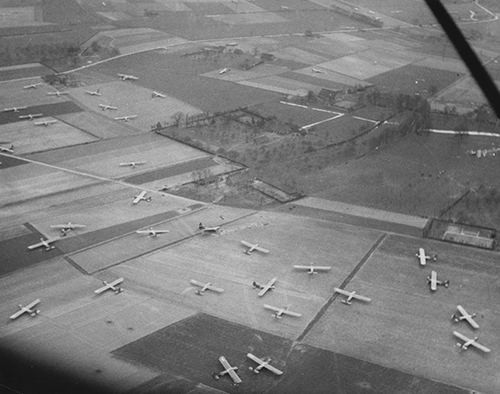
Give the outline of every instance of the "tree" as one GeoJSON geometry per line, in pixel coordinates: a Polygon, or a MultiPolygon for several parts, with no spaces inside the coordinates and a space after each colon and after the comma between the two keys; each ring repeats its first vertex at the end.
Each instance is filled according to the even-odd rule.
{"type": "Polygon", "coordinates": [[[175,114],[171,116],[172,122],[173,120],[173,125],[177,127],[181,127],[180,126],[181,121],[184,117],[185,116],[183,112],[176,112],[175,114]]]}

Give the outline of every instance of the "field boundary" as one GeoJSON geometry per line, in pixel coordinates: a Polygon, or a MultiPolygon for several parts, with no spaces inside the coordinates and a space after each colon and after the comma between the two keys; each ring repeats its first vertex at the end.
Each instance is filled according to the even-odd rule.
{"type": "MultiPolygon", "coordinates": [[[[131,257],[110,264],[105,267],[89,272],[85,271],[89,275],[93,275],[119,265],[138,258],[149,254],[161,249],[166,249],[190,239],[195,237],[199,235],[199,231],[173,241],[166,245],[162,245],[154,248],[147,251],[131,257]]],[[[172,221],[181,218],[179,217],[187,216],[200,211],[207,208],[207,205],[202,207],[174,217],[163,221],[161,223],[172,221]]],[[[227,225],[255,214],[255,212],[251,212],[247,214],[240,217],[238,217],[231,221],[225,222],[224,225],[227,225]]],[[[127,233],[104,242],[103,243],[109,242],[127,235],[131,233],[127,233]]],[[[96,245],[94,245],[86,249],[90,248],[96,245]]],[[[81,266],[80,268],[84,270],[81,266]]]]}
{"type": "Polygon", "coordinates": [[[293,203],[297,206],[325,212],[330,212],[337,216],[341,222],[345,222],[351,224],[354,219],[355,225],[372,228],[386,232],[398,233],[421,237],[424,235],[429,222],[429,218],[407,215],[373,208],[350,204],[338,201],[324,199],[313,197],[306,197],[293,203]],[[362,224],[356,222],[356,218],[364,220],[362,224]]]}
{"type": "MultiPolygon", "coordinates": [[[[384,240],[388,236],[384,233],[379,237],[364,256],[363,256],[359,262],[343,281],[339,287],[340,289],[344,289],[347,285],[361,268],[378,247],[384,240]]],[[[333,293],[327,301],[321,308],[314,317],[308,324],[303,331],[297,338],[297,342],[301,342],[313,327],[321,318],[327,310],[339,295],[337,292],[333,292],[333,293]]]]}

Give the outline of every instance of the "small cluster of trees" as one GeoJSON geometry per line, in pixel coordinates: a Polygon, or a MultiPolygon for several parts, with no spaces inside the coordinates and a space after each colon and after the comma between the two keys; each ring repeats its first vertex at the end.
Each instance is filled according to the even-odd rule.
{"type": "Polygon", "coordinates": [[[119,50],[117,48],[110,46],[103,46],[97,40],[92,42],[90,46],[85,49],[82,53],[82,56],[97,56],[101,58],[106,58],[116,56],[120,54],[119,50]]]}
{"type": "Polygon", "coordinates": [[[192,172],[192,177],[194,184],[202,186],[207,185],[218,181],[218,176],[212,173],[212,171],[208,168],[203,168],[205,169],[197,170],[192,172]]]}
{"type": "Polygon", "coordinates": [[[47,83],[54,86],[55,85],[60,85],[68,87],[76,87],[78,84],[73,74],[48,74],[42,77],[42,79],[47,83]]]}

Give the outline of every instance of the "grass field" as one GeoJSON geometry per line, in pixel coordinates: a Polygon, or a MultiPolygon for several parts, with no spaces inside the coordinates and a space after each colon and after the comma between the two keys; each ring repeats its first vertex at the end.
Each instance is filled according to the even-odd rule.
{"type": "Polygon", "coordinates": [[[207,73],[201,74],[206,77],[216,78],[225,81],[231,81],[236,82],[266,77],[267,76],[277,75],[282,73],[288,71],[288,68],[280,66],[276,66],[272,64],[261,64],[247,71],[246,70],[232,69],[228,72],[223,74],[219,74],[220,69],[214,70],[207,73]]]}
{"type": "Polygon", "coordinates": [[[297,48],[292,46],[282,48],[277,51],[273,52],[273,56],[274,55],[279,58],[288,60],[299,61],[303,63],[310,64],[314,64],[323,62],[327,60],[327,57],[315,54],[304,49],[297,48]]]}
{"type": "Polygon", "coordinates": [[[113,119],[117,117],[131,115],[139,115],[127,123],[133,127],[145,130],[150,130],[151,126],[159,122],[169,121],[172,116],[179,112],[186,114],[192,114],[199,113],[200,110],[165,93],[166,98],[152,98],[152,90],[142,88],[135,83],[129,82],[116,81],[111,83],[93,85],[89,87],[72,89],[71,95],[77,100],[93,110],[98,111],[103,116],[113,119]],[[117,110],[100,110],[99,104],[109,105],[117,107],[117,110]],[[93,96],[86,93],[86,91],[96,91],[98,88],[103,96],[93,96]]]}
{"type": "Polygon", "coordinates": [[[437,92],[445,88],[460,78],[463,75],[454,71],[441,70],[437,68],[432,68],[410,64],[406,66],[380,74],[368,79],[367,81],[377,86],[380,90],[384,91],[397,92],[405,94],[429,94],[429,92],[437,92]]]}
{"type": "Polygon", "coordinates": [[[12,66],[0,67],[0,81],[5,81],[13,79],[23,78],[34,77],[42,75],[47,75],[52,73],[52,71],[46,67],[40,64],[35,63],[31,63],[28,67],[20,67],[12,66]]]}
{"type": "MultiPolygon", "coordinates": [[[[456,106],[459,111],[462,107],[466,112],[467,108],[470,111],[482,104],[486,103],[486,99],[475,81],[472,77],[466,77],[457,83],[444,90],[438,94],[431,104],[433,106],[437,106],[452,105],[456,106]]],[[[500,88],[500,81],[495,81],[495,84],[500,88]]]]}
{"type": "Polygon", "coordinates": [[[368,363],[362,362],[337,354],[301,344],[294,344],[287,340],[204,314],[196,314],[176,324],[153,333],[113,352],[119,358],[161,369],[171,371],[186,380],[173,379],[169,376],[164,379],[157,379],[148,386],[160,391],[174,390],[182,384],[184,390],[193,389],[196,382],[200,382],[211,390],[222,390],[229,393],[259,393],[271,391],[278,393],[303,392],[356,392],[361,388],[381,389],[390,381],[393,389],[403,388],[411,385],[413,389],[423,392],[437,392],[460,393],[460,390],[424,379],[420,379],[392,370],[368,363]],[[258,375],[251,372],[252,362],[244,355],[247,348],[257,355],[268,354],[273,365],[285,371],[284,375],[279,377],[263,372],[258,375]],[[232,386],[231,381],[226,376],[216,382],[211,375],[220,369],[216,359],[222,352],[231,364],[238,367],[238,374],[243,381],[239,387],[232,386]],[[165,349],[175,349],[175,352],[165,354],[165,349]],[[207,331],[205,327],[213,327],[207,331]]]}
{"type": "Polygon", "coordinates": [[[151,133],[146,135],[131,136],[101,141],[83,146],[70,147],[53,152],[44,153],[31,156],[33,159],[71,169],[82,171],[109,178],[121,178],[156,170],[164,167],[168,167],[198,158],[207,157],[206,153],[155,134],[151,133]],[[122,163],[134,162],[147,161],[143,165],[139,165],[135,168],[118,165],[122,163]]]}
{"type": "MultiPolygon", "coordinates": [[[[2,170],[3,185],[0,196],[0,206],[5,206],[17,203],[20,201],[62,191],[71,188],[79,187],[95,182],[93,180],[64,172],[31,164],[13,167],[2,170]]],[[[10,212],[3,210],[3,214],[8,216],[10,212]]]]}
{"type": "Polygon", "coordinates": [[[88,134],[92,135],[100,139],[105,139],[118,137],[125,138],[128,136],[139,133],[144,133],[146,130],[137,130],[108,118],[99,113],[83,111],[82,112],[59,115],[58,118],[65,123],[73,127],[84,131],[88,134]]]}
{"type": "MultiPolygon", "coordinates": [[[[144,304],[145,298],[131,291],[125,292],[118,297],[109,294],[99,298],[94,296],[93,290],[99,287],[102,282],[95,278],[84,276],[60,259],[47,264],[32,267],[2,279],[2,293],[5,301],[0,307],[4,316],[10,315],[18,302],[24,304],[37,297],[42,300],[40,306],[41,312],[38,318],[19,319],[15,322],[2,322],[0,329],[0,343],[2,350],[10,349],[16,352],[18,357],[25,356],[36,369],[32,377],[40,385],[45,386],[58,385],[57,381],[51,382],[48,378],[54,374],[58,377],[65,376],[68,387],[77,383],[89,383],[119,390],[127,390],[158,375],[146,369],[115,360],[107,353],[110,349],[146,334],[172,321],[172,313],[165,313],[164,305],[157,303],[144,304]],[[39,376],[38,371],[45,371],[46,376],[39,376]],[[33,344],[38,351],[33,351],[33,344]]],[[[189,313],[178,309],[178,317],[187,317],[189,313]]],[[[76,385],[76,392],[85,388],[86,384],[76,385]]],[[[104,275],[103,279],[111,279],[104,275]]]]}
{"type": "Polygon", "coordinates": [[[391,69],[374,61],[370,61],[363,59],[359,56],[353,55],[355,56],[346,56],[320,64],[319,66],[328,70],[347,75],[353,78],[361,79],[363,80],[388,71],[391,69]]]}
{"type": "Polygon", "coordinates": [[[6,7],[2,6],[0,9],[0,26],[5,27],[14,27],[41,24],[41,21],[36,21],[36,10],[34,6],[30,6],[24,7],[20,6],[14,7],[6,7]]]}
{"type": "MultiPolygon", "coordinates": [[[[85,43],[87,49],[94,41],[103,46],[117,49],[121,55],[126,54],[131,54],[137,52],[160,47],[167,47],[180,44],[187,41],[181,38],[173,36],[165,32],[146,28],[133,28],[129,29],[123,29],[109,30],[101,32],[85,43]]],[[[141,9],[141,14],[144,12],[141,9]]]]}
{"type": "Polygon", "coordinates": [[[330,118],[335,114],[321,111],[315,111],[310,109],[287,105],[279,102],[268,103],[255,106],[251,108],[252,112],[254,110],[266,117],[275,116],[282,122],[284,123],[288,122],[297,125],[301,127],[305,125],[313,123],[330,118]]]}
{"type": "Polygon", "coordinates": [[[309,81],[318,85],[335,90],[344,89],[349,86],[370,86],[371,83],[339,73],[320,66],[314,68],[321,71],[319,73],[312,70],[312,67],[307,67],[302,69],[294,70],[293,73],[289,73],[291,78],[296,78],[303,81],[305,76],[308,82],[309,81]]]}
{"type": "Polygon", "coordinates": [[[497,286],[499,271],[495,264],[495,254],[439,243],[389,236],[368,260],[347,287],[372,298],[371,304],[357,303],[348,308],[335,300],[325,316],[306,338],[307,343],[383,365],[398,365],[399,369],[431,379],[455,384],[460,387],[472,387],[483,392],[495,392],[498,388],[498,381],[495,376],[500,360],[495,353],[485,356],[469,350],[466,354],[460,354],[451,331],[456,330],[469,336],[477,335],[466,323],[455,325],[449,320],[458,303],[478,313],[477,321],[480,326],[480,339],[487,345],[494,346],[499,321],[497,308],[499,296],[492,290],[497,286]],[[435,266],[423,269],[419,266],[414,254],[418,247],[424,247],[428,250],[438,250],[439,263],[435,266]],[[434,293],[430,293],[426,278],[432,268],[438,271],[438,277],[450,280],[450,287],[446,289],[441,287],[434,293]],[[412,353],[416,357],[407,357],[412,353]]]}
{"type": "MultiPolygon", "coordinates": [[[[459,358],[452,338],[448,335],[452,327],[447,318],[463,295],[470,301],[465,307],[480,312],[479,323],[483,332],[482,341],[489,345],[495,338],[495,320],[491,320],[491,312],[480,305],[494,302],[488,289],[476,286],[485,281],[477,265],[472,268],[471,261],[477,259],[477,251],[463,252],[462,248],[426,240],[425,248],[440,255],[440,274],[449,278],[455,286],[432,295],[428,293],[425,273],[419,267],[413,253],[422,244],[421,240],[390,235],[371,255],[347,286],[373,298],[372,304],[342,305],[336,300],[317,321],[304,342],[341,354],[333,356],[299,343],[291,350],[289,341],[301,333],[305,324],[332,294],[333,287],[341,283],[380,237],[380,232],[311,219],[293,218],[285,214],[259,213],[225,226],[219,236],[198,236],[169,248],[162,248],[165,239],[138,238],[134,243],[137,252],[144,246],[160,242],[161,250],[121,264],[92,277],[83,277],[63,261],[45,264],[45,278],[27,293],[24,285],[19,285],[20,275],[14,274],[2,292],[12,304],[36,297],[42,298],[42,320],[24,319],[7,331],[2,327],[2,344],[9,340],[9,347],[24,352],[23,342],[38,350],[36,360],[67,360],[64,369],[81,377],[92,377],[96,369],[103,369],[96,381],[115,384],[115,390],[123,390],[144,383],[155,376],[140,364],[220,389],[234,391],[223,378],[218,384],[211,380],[210,373],[219,369],[216,358],[223,353],[232,364],[242,367],[241,375],[252,392],[278,383],[277,392],[288,392],[296,368],[304,368],[304,356],[312,364],[339,363],[336,369],[359,363],[347,355],[362,359],[361,366],[348,368],[351,378],[342,381],[320,378],[321,387],[356,387],[355,382],[395,388],[394,375],[399,383],[406,382],[406,375],[383,367],[418,373],[412,381],[424,390],[445,390],[440,386],[430,386],[434,380],[457,384],[453,369],[447,369],[442,361],[445,356],[454,368],[469,368],[468,380],[458,382],[461,386],[479,388],[488,392],[496,388],[493,372],[497,359],[477,359],[471,351],[459,358]],[[265,374],[257,380],[245,370],[244,349],[255,341],[250,351],[271,356],[275,365],[285,370],[285,378],[277,380],[265,374]],[[208,347],[200,360],[181,370],[169,358],[157,357],[162,348],[174,346],[188,358],[197,338],[208,347]],[[276,321],[260,306],[262,302],[273,304],[290,304],[305,315],[300,319],[276,321]],[[123,294],[92,297],[92,290],[99,286],[98,279],[109,280],[120,276],[125,278],[123,294]],[[207,294],[203,297],[196,296],[188,282],[191,278],[209,281],[226,289],[223,295],[207,294]],[[238,347],[206,338],[227,338],[226,331],[234,332],[234,325],[206,315],[190,318],[198,310],[246,326],[239,331],[238,347]],[[334,266],[331,272],[313,277],[292,270],[291,265],[312,262],[334,266]],[[251,279],[262,282],[272,276],[278,277],[277,288],[260,301],[250,286],[251,279]],[[272,250],[268,256],[243,254],[239,239],[260,242],[272,250]],[[200,319],[220,329],[207,332],[205,323],[195,323],[200,319]],[[407,358],[408,348],[423,356],[418,358],[407,358]],[[294,250],[299,228],[302,248],[294,250]],[[63,356],[71,344],[75,358],[63,356]],[[407,301],[404,305],[394,298],[394,292],[407,301]],[[120,359],[109,362],[108,351],[120,359]],[[234,296],[242,294],[240,303],[234,304],[234,296]],[[475,368],[470,369],[470,357],[475,358],[475,368]],[[397,315],[398,325],[387,324],[397,315]],[[425,319],[435,320],[437,325],[425,324],[425,319]],[[122,373],[128,373],[127,379],[117,380],[122,373]],[[254,335],[255,329],[263,331],[259,338],[254,335]],[[270,338],[269,333],[279,334],[281,338],[270,338]],[[90,341],[93,345],[84,349],[83,344],[90,341]],[[135,360],[134,364],[122,363],[126,360],[135,360]],[[300,363],[295,352],[302,354],[300,363]],[[434,346],[426,347],[429,339],[434,346]]],[[[213,224],[225,207],[199,212],[213,217],[195,215],[182,218],[180,226],[174,221],[176,231],[193,231],[198,221],[213,224]]],[[[488,286],[493,286],[498,275],[492,255],[481,252],[481,269],[489,274],[488,286]]],[[[28,281],[40,272],[37,266],[24,270],[23,279],[28,281]]],[[[103,253],[98,260],[109,261],[110,253],[103,253]]]]}
{"type": "Polygon", "coordinates": [[[362,85],[370,86],[364,82],[325,70],[321,73],[316,73],[312,71],[312,67],[307,67],[302,69],[298,69],[282,74],[282,77],[303,82],[322,87],[323,88],[333,90],[346,90],[349,86],[362,85]]]}
{"type": "MultiPolygon", "coordinates": [[[[223,82],[209,78],[201,77],[202,74],[220,67],[216,64],[197,60],[185,57],[181,57],[179,53],[166,54],[162,55],[156,52],[149,52],[111,61],[93,68],[109,75],[116,75],[117,70],[123,73],[136,75],[140,79],[133,84],[153,90],[157,90],[166,94],[172,94],[175,98],[204,111],[217,112],[265,101],[277,97],[276,94],[265,92],[257,89],[240,86],[229,82],[223,82]]],[[[156,115],[157,121],[169,120],[167,116],[160,118],[156,115]]]]}
{"type": "MultiPolygon", "coordinates": [[[[126,263],[130,260],[161,249],[190,238],[198,233],[198,224],[201,222],[220,225],[249,214],[246,210],[218,207],[209,210],[203,209],[203,204],[193,204],[192,209],[186,206],[183,199],[174,196],[165,197],[153,206],[155,199],[149,206],[143,207],[135,206],[133,212],[126,213],[126,208],[121,214],[121,225],[108,228],[90,235],[93,239],[94,247],[75,252],[77,243],[67,245],[68,252],[72,252],[70,256],[73,262],[90,274],[97,272],[121,263],[126,263]],[[166,229],[170,232],[155,237],[134,233],[139,229],[152,227],[156,229],[166,229]],[[143,219],[141,224],[141,214],[143,219]],[[151,215],[149,219],[147,215],[151,215]]],[[[102,214],[106,219],[108,223],[113,222],[112,215],[102,214]]],[[[110,205],[109,210],[118,213],[120,208],[110,205]]]]}
{"type": "Polygon", "coordinates": [[[32,84],[41,82],[40,78],[34,78],[21,81],[5,81],[0,84],[3,94],[0,98],[0,107],[25,106],[34,106],[38,105],[59,103],[65,100],[65,98],[59,98],[56,96],[47,95],[47,93],[55,89],[44,83],[35,89],[23,89],[23,87],[32,84]]]}
{"type": "MultiPolygon", "coordinates": [[[[449,221],[491,228],[500,229],[500,215],[498,201],[498,189],[495,187],[484,186],[473,190],[462,199],[458,204],[454,205],[452,209],[447,212],[440,218],[449,221]]],[[[498,165],[498,156],[488,158],[489,165],[493,166],[498,165]]]]}
{"type": "MultiPolygon", "coordinates": [[[[375,4],[368,0],[355,0],[350,3],[373,10],[405,22],[413,24],[431,24],[435,23],[435,19],[431,11],[429,10],[424,1],[404,0],[400,1],[396,0],[385,1],[380,4],[375,4]]],[[[471,21],[469,10],[473,10],[476,14],[476,18],[479,20],[490,17],[484,10],[474,4],[469,4],[469,2],[451,2],[445,2],[448,10],[457,22],[462,21],[471,21]]]]}
{"type": "MultiPolygon", "coordinates": [[[[33,123],[28,121],[0,125],[0,139],[3,141],[10,141],[14,146],[14,150],[15,154],[22,154],[53,149],[65,146],[90,142],[95,140],[96,138],[66,124],[60,121],[46,127],[42,126],[37,126],[33,123]]],[[[51,117],[37,119],[37,121],[52,120],[51,117]]]]}
{"type": "Polygon", "coordinates": [[[313,177],[304,178],[299,184],[310,195],[404,213],[425,216],[437,216],[471,187],[476,187],[481,184],[498,185],[494,169],[487,160],[475,160],[465,152],[479,142],[472,137],[465,140],[447,136],[409,136],[391,146],[370,154],[360,159],[328,168],[318,173],[313,177]]]}
{"type": "Polygon", "coordinates": [[[369,41],[360,38],[346,34],[343,36],[335,36],[327,35],[329,36],[310,40],[302,43],[298,45],[298,48],[303,50],[310,51],[314,54],[318,54],[329,59],[334,59],[350,55],[365,50],[369,48],[369,41]],[[348,38],[352,37],[352,39],[348,38]]]}
{"type": "Polygon", "coordinates": [[[264,77],[238,82],[239,84],[278,93],[287,96],[304,96],[310,91],[317,93],[323,88],[318,85],[314,85],[292,79],[280,77],[281,76],[270,76],[268,77],[264,77]]]}
{"type": "Polygon", "coordinates": [[[297,337],[318,308],[322,305],[332,288],[342,281],[347,273],[370,247],[379,234],[373,231],[356,231],[357,236],[355,248],[349,227],[330,227],[314,221],[310,221],[278,214],[260,213],[224,227],[221,235],[195,237],[185,243],[124,263],[112,269],[118,275],[127,276],[142,288],[147,288],[148,293],[187,305],[192,308],[254,328],[289,338],[297,337]],[[263,302],[278,305],[291,305],[291,309],[304,314],[303,318],[277,321],[262,306],[263,302]],[[313,278],[292,269],[292,264],[307,264],[309,263],[334,265],[331,273],[313,278]],[[223,288],[224,294],[208,294],[204,297],[197,297],[189,283],[190,278],[204,282],[209,281],[223,288]],[[260,300],[251,286],[251,281],[264,282],[274,276],[278,277],[278,283],[275,290],[260,300]],[[244,255],[240,239],[258,243],[271,249],[270,255],[244,255]],[[315,245],[313,254],[307,249],[293,250],[290,245],[295,242],[294,229],[300,224],[302,230],[301,245],[315,245]],[[234,296],[240,294],[240,304],[234,304],[234,296]],[[337,255],[336,259],[330,258],[334,250],[337,255]],[[150,278],[153,271],[155,279],[150,278]],[[340,249],[346,252],[339,254],[340,249]]]}
{"type": "MultiPolygon", "coordinates": [[[[315,6],[302,9],[298,9],[293,12],[268,13],[262,12],[257,13],[225,14],[223,18],[206,17],[199,14],[188,12],[170,12],[162,13],[150,21],[146,26],[159,30],[163,30],[175,35],[191,40],[213,38],[236,37],[262,35],[301,33],[308,29],[316,31],[330,31],[337,28],[347,26],[366,27],[366,25],[344,16],[329,12],[325,12],[325,8],[315,6]],[[263,20],[257,18],[261,16],[266,16],[265,23],[259,23],[263,20]],[[275,23],[278,17],[281,23],[275,23]]],[[[136,27],[134,21],[119,21],[120,27],[136,27]]],[[[228,5],[237,7],[240,5],[228,3],[228,5]]],[[[262,7],[266,8],[265,4],[261,3],[262,7]]]]}
{"type": "MultiPolygon", "coordinates": [[[[113,22],[118,29],[107,36],[126,52],[165,42],[172,48],[119,58],[76,73],[80,86],[69,90],[74,102],[46,95],[52,88],[46,85],[27,91],[22,88],[32,80],[1,83],[0,109],[25,105],[59,119],[53,126],[41,127],[0,114],[0,141],[12,141],[18,159],[1,154],[0,253],[5,261],[0,270],[0,347],[28,356],[16,377],[10,364],[0,378],[40,388],[45,377],[55,392],[97,392],[76,387],[81,380],[122,392],[330,392],[394,392],[433,393],[498,392],[500,306],[498,254],[410,236],[423,231],[406,232],[386,214],[386,227],[372,226],[363,214],[350,222],[340,213],[297,203],[261,211],[198,202],[192,199],[205,186],[193,184],[176,196],[158,189],[195,180],[204,169],[219,174],[239,170],[241,166],[149,131],[152,124],[171,121],[175,113],[219,112],[244,106],[302,127],[337,116],[300,134],[280,129],[251,129],[219,117],[212,126],[176,130],[177,135],[210,143],[220,154],[255,166],[235,174],[244,180],[208,184],[219,203],[256,199],[248,190],[255,176],[268,176],[279,184],[323,200],[325,207],[334,200],[418,216],[438,216],[467,191],[485,184],[498,191],[497,156],[478,160],[466,151],[489,146],[491,140],[430,134],[412,135],[376,147],[365,139],[348,154],[337,148],[321,148],[350,139],[391,114],[385,108],[369,107],[346,113],[281,104],[283,93],[370,84],[396,92],[421,94],[447,87],[465,72],[427,33],[407,30],[333,33],[316,39],[303,33],[361,25],[307,0],[207,1],[103,2],[94,0],[86,5],[124,19],[113,22]],[[221,56],[184,55],[210,45],[227,45],[255,58],[268,51],[281,58],[243,72],[237,68],[242,57],[225,54],[221,56]],[[40,238],[61,236],[51,225],[70,222],[87,225],[58,240],[53,251],[25,249],[40,238]],[[248,352],[272,357],[272,364],[286,371],[282,377],[251,373],[248,352]],[[460,355],[451,332],[456,329],[493,349],[486,357],[472,349],[460,355]],[[215,382],[210,374],[219,370],[218,356],[226,355],[245,381],[239,389],[226,376],[215,382]],[[343,286],[372,298],[371,304],[342,305],[333,288],[343,286]],[[449,319],[458,304],[477,314],[478,335],[463,322],[454,325],[449,319]],[[8,320],[18,304],[25,304],[40,297],[40,316],[8,320]],[[94,290],[119,276],[124,278],[122,294],[94,295],[94,290]],[[302,314],[301,318],[274,319],[263,303],[289,308],[302,314]],[[415,256],[419,246],[439,255],[438,262],[421,268],[415,256]],[[451,285],[430,293],[426,278],[432,268],[451,285]],[[221,286],[225,292],[197,295],[190,279],[221,286]],[[331,265],[330,272],[312,275],[293,269],[293,264],[331,265]],[[260,299],[251,281],[263,283],[275,277],[277,286],[260,299]],[[242,239],[271,250],[269,254],[244,254],[242,239]],[[222,226],[217,234],[205,235],[198,230],[199,223],[222,226]],[[75,379],[61,380],[37,366],[44,364],[75,379]],[[272,34],[301,35],[223,40],[231,36],[272,34]],[[155,237],[135,233],[151,227],[170,231],[155,237]],[[132,205],[133,198],[144,189],[153,200],[132,205]],[[114,122],[114,116],[138,114],[129,124],[114,122]],[[204,44],[175,46],[185,39],[205,39],[204,44]],[[138,81],[118,81],[117,73],[137,75],[138,81]],[[55,110],[77,103],[88,112],[55,110]],[[118,111],[100,111],[98,103],[117,105],[118,111]],[[144,8],[159,10],[159,16],[143,17],[144,8]],[[231,200],[230,187],[240,187],[240,196],[231,200]],[[146,161],[136,167],[119,166],[131,161],[146,161]],[[166,94],[166,98],[151,98],[152,90],[166,94]],[[425,52],[432,41],[434,57],[425,52]],[[102,96],[87,95],[99,87],[102,96]],[[218,74],[223,67],[232,68],[230,73],[218,74]]],[[[365,0],[354,3],[388,14],[387,21],[431,21],[423,2],[388,0],[376,6],[365,0]]],[[[44,1],[45,15],[64,5],[64,10],[52,18],[55,23],[103,23],[75,2],[44,1]]],[[[458,100],[477,96],[468,81],[442,93],[458,100]]],[[[471,2],[452,8],[468,17],[471,2]]],[[[485,195],[494,207],[497,192],[485,195]]],[[[456,210],[469,209],[467,199],[456,210]]],[[[476,209],[484,223],[488,214],[476,209]]],[[[31,68],[0,70],[9,73],[31,68]]]]}

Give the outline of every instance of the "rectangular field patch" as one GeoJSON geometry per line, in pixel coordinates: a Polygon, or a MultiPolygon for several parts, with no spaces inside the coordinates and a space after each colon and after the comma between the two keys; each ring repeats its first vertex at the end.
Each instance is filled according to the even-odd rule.
{"type": "Polygon", "coordinates": [[[0,80],[8,80],[22,78],[33,77],[50,74],[54,71],[38,63],[31,63],[29,64],[18,65],[14,66],[0,67],[0,80]]]}
{"type": "Polygon", "coordinates": [[[0,25],[2,28],[11,27],[16,27],[30,25],[34,24],[35,20],[35,6],[28,6],[26,7],[0,7],[0,25]]]}
{"type": "Polygon", "coordinates": [[[33,123],[29,121],[18,122],[0,125],[0,140],[5,141],[9,141],[14,145],[16,154],[30,153],[42,151],[94,141],[96,138],[61,121],[50,117],[36,119],[37,122],[44,121],[51,121],[56,120],[56,122],[47,126],[37,126],[33,123]]]}
{"type": "Polygon", "coordinates": [[[328,60],[328,58],[324,57],[302,49],[294,47],[286,47],[276,51],[272,52],[273,55],[277,57],[282,59],[300,62],[307,64],[315,64],[324,62],[328,60]]]}
{"type": "Polygon", "coordinates": [[[317,86],[307,83],[278,76],[271,76],[267,77],[259,78],[245,81],[239,81],[238,83],[242,85],[258,88],[288,95],[306,95],[309,90],[317,93],[321,90],[322,86],[317,86]]]}
{"type": "Polygon", "coordinates": [[[303,75],[320,80],[325,80],[345,86],[368,86],[372,85],[371,83],[343,74],[336,72],[322,66],[323,63],[319,65],[314,67],[315,71],[314,72],[312,67],[307,67],[302,69],[294,70],[293,72],[294,74],[303,75]]]}
{"type": "Polygon", "coordinates": [[[230,25],[253,24],[261,24],[282,23],[288,21],[275,13],[267,12],[258,12],[260,13],[236,14],[232,14],[216,15],[206,16],[217,21],[225,23],[230,25]]]}
{"type": "Polygon", "coordinates": [[[330,61],[319,64],[318,67],[319,67],[345,75],[354,78],[363,80],[389,71],[391,68],[379,63],[375,60],[370,60],[361,58],[360,55],[355,55],[351,56],[346,56],[330,61]]]}

